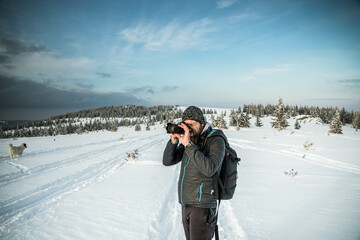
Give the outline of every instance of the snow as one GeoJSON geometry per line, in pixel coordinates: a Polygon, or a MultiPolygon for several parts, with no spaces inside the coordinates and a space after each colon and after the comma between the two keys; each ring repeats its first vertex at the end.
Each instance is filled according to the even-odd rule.
{"type": "MultiPolygon", "coordinates": [[[[162,166],[162,153],[169,138],[161,124],[148,131],[142,125],[142,131],[137,132],[132,128],[121,127],[117,132],[102,131],[79,135],[50,137],[10,139],[0,139],[0,239],[174,239],[185,240],[181,222],[181,207],[177,200],[177,185],[180,165],[169,167],[162,166]],[[21,158],[10,161],[8,151],[9,143],[17,146],[24,142],[28,147],[21,158]],[[136,149],[140,152],[136,161],[126,161],[126,154],[136,149]]],[[[237,151],[242,160],[238,168],[240,176],[234,198],[229,201],[222,201],[219,214],[220,239],[296,239],[346,239],[360,239],[360,207],[360,134],[349,126],[343,126],[343,135],[328,135],[329,126],[310,119],[299,121],[302,129],[294,130],[295,119],[288,119],[290,126],[280,133],[271,127],[271,118],[263,118],[264,127],[254,127],[255,117],[250,128],[237,131],[233,128],[224,131],[228,138],[232,147],[237,151]],[[299,174],[293,177],[283,175],[291,168],[299,174]],[[314,143],[308,151],[302,146],[306,143],[314,143]]],[[[226,110],[229,117],[229,110],[219,109],[218,114],[226,110]]]]}

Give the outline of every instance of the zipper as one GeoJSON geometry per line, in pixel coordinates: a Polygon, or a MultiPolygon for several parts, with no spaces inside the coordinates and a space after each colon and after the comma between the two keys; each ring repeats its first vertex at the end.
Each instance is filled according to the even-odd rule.
{"type": "Polygon", "coordinates": [[[186,171],[186,169],[188,165],[190,159],[187,155],[186,158],[186,162],[185,164],[182,178],[181,185],[180,195],[181,199],[180,200],[182,205],[184,205],[183,202],[183,184],[186,171]]]}
{"type": "Polygon", "coordinates": [[[199,203],[201,201],[202,193],[203,183],[201,183],[199,190],[199,203]]]}

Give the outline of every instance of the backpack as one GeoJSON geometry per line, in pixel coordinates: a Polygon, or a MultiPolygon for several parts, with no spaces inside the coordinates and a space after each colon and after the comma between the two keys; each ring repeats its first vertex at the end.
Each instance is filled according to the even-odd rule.
{"type": "Polygon", "coordinates": [[[225,135],[216,133],[216,130],[212,130],[207,138],[211,137],[218,136],[222,137],[225,142],[225,154],[219,174],[215,174],[214,178],[215,184],[217,188],[217,200],[228,200],[232,198],[234,194],[236,187],[237,183],[238,175],[237,167],[241,159],[237,157],[236,151],[232,148],[231,148],[225,135]]]}
{"type": "MultiPolygon", "coordinates": [[[[207,137],[207,138],[215,136],[221,136],[225,142],[225,154],[219,174],[215,174],[214,179],[217,190],[217,198],[219,201],[218,209],[220,205],[221,200],[228,200],[232,198],[234,194],[236,187],[237,183],[238,175],[237,167],[241,159],[237,157],[237,153],[234,149],[230,147],[229,143],[225,135],[221,131],[212,130],[207,137]]],[[[219,240],[219,235],[218,224],[216,224],[215,229],[215,240],[219,240]]],[[[216,213],[216,220],[218,217],[218,210],[216,213]]]]}

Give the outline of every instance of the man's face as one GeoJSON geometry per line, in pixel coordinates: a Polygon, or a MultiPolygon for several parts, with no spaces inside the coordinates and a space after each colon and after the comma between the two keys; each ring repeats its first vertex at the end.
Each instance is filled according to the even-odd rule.
{"type": "Polygon", "coordinates": [[[200,123],[194,120],[185,120],[184,122],[188,124],[193,130],[194,131],[190,133],[190,136],[199,135],[201,134],[203,127],[204,126],[200,123]]]}

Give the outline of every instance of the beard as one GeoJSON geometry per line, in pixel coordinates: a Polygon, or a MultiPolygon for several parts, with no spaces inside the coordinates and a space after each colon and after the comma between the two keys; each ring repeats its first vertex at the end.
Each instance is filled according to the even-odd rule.
{"type": "Polygon", "coordinates": [[[195,134],[197,135],[190,136],[190,141],[194,143],[196,145],[200,144],[199,143],[200,134],[195,134]]]}

